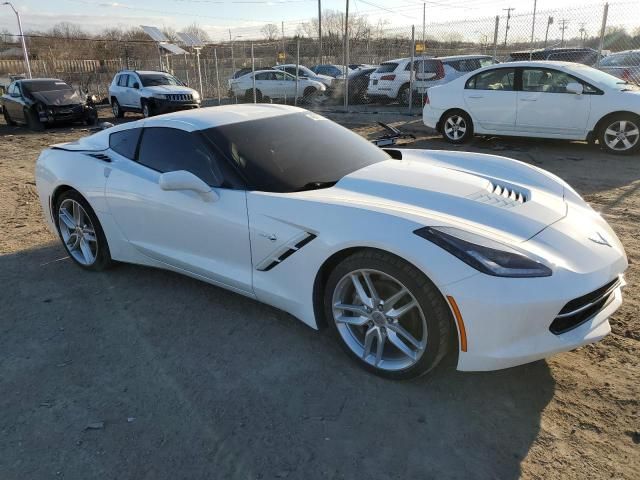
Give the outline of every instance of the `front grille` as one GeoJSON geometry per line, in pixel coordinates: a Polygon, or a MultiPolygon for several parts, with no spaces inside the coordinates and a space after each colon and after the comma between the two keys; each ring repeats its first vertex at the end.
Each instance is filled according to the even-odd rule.
{"type": "Polygon", "coordinates": [[[572,300],[565,305],[551,324],[548,330],[557,335],[567,332],[578,327],[590,319],[610,303],[613,298],[614,292],[621,284],[620,280],[617,278],[605,285],[587,294],[572,300]]]}
{"type": "Polygon", "coordinates": [[[167,94],[166,96],[168,101],[175,101],[179,102],[192,101],[193,99],[193,95],[191,94],[167,94]]]}

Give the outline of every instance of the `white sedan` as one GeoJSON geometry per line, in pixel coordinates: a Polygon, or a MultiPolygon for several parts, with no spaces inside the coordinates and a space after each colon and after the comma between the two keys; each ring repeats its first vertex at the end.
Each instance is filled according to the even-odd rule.
{"type": "Polygon", "coordinates": [[[595,141],[612,154],[630,154],[640,150],[640,88],[606,73],[584,65],[573,63],[541,61],[505,63],[483,68],[444,85],[429,89],[423,112],[424,124],[441,132],[446,141],[453,143],[465,143],[474,135],[501,135],[595,141]]]}
{"type": "Polygon", "coordinates": [[[601,339],[610,332],[608,318],[620,305],[627,259],[623,247],[607,223],[563,180],[538,168],[499,156],[455,152],[397,149],[385,151],[322,116],[294,107],[262,104],[221,106],[170,114],[119,125],[74,142],[51,146],[40,155],[36,168],[36,183],[45,217],[75,263],[86,270],[104,270],[115,260],[172,270],[283,309],[313,328],[328,325],[348,355],[368,370],[390,378],[410,378],[429,372],[448,352],[456,356],[458,370],[494,370],[530,362],[601,339]]]}
{"type": "Polygon", "coordinates": [[[253,102],[254,74],[255,78],[256,101],[260,102],[266,99],[285,100],[293,100],[296,96],[302,99],[309,99],[314,95],[326,91],[326,86],[320,82],[305,78],[298,78],[297,87],[296,91],[296,77],[280,70],[257,70],[230,81],[231,96],[242,97],[248,102],[253,102]]]}

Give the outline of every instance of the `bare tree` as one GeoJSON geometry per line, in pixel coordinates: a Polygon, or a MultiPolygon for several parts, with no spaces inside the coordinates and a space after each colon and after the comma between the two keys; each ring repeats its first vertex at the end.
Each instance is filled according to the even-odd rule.
{"type": "Polygon", "coordinates": [[[278,26],[272,23],[271,23],[264,25],[261,30],[261,32],[264,36],[266,40],[271,41],[276,40],[278,37],[278,33],[279,31],[278,26]]]}
{"type": "Polygon", "coordinates": [[[210,40],[209,36],[206,31],[197,24],[197,22],[195,22],[183,29],[183,31],[190,34],[194,36],[203,42],[206,42],[210,40]]]}

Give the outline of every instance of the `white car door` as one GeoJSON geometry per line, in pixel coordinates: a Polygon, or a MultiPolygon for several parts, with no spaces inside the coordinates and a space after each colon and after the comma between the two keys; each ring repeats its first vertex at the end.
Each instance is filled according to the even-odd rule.
{"type": "Polygon", "coordinates": [[[501,132],[514,130],[516,119],[516,109],[517,93],[514,88],[515,82],[515,68],[502,67],[481,72],[473,76],[466,81],[464,92],[464,102],[474,121],[483,130],[501,132]]]}
{"type": "Polygon", "coordinates": [[[583,83],[565,72],[548,68],[522,68],[522,90],[518,92],[516,130],[522,132],[585,138],[591,105],[591,94],[578,94],[567,92],[566,85],[570,83],[583,83]]]}
{"type": "Polygon", "coordinates": [[[296,85],[295,76],[289,74],[285,72],[274,72],[275,77],[279,85],[281,93],[281,98],[291,99],[295,97],[296,93],[296,85]]]}
{"type": "Polygon", "coordinates": [[[197,134],[172,128],[153,127],[149,128],[126,130],[112,134],[110,140],[112,160],[105,190],[106,200],[113,218],[128,242],[142,254],[171,267],[200,277],[243,293],[252,294],[252,274],[247,212],[245,191],[225,188],[214,188],[219,198],[211,202],[192,190],[165,191],[159,187],[159,178],[163,172],[182,170],[191,172],[210,185],[219,185],[222,175],[216,155],[197,134]],[[135,156],[137,140],[141,134],[136,160],[131,159],[135,156]]]}

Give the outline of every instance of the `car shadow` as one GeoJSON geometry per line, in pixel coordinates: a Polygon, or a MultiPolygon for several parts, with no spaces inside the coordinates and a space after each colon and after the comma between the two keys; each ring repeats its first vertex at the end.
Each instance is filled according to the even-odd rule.
{"type": "Polygon", "coordinates": [[[58,244],[0,256],[0,278],[3,312],[0,316],[0,392],[0,422],[3,426],[3,470],[8,477],[45,477],[57,472],[67,478],[82,478],[89,471],[114,478],[484,478],[519,479],[520,465],[539,435],[541,414],[554,395],[555,382],[545,361],[493,373],[456,373],[450,359],[430,376],[407,382],[387,381],[367,373],[350,361],[327,331],[316,332],[285,313],[239,295],[169,272],[122,264],[102,273],[86,272],[72,263],[58,244]]]}

